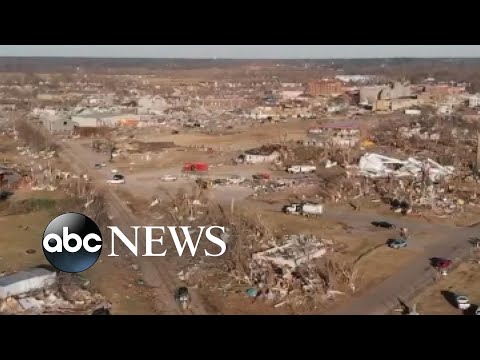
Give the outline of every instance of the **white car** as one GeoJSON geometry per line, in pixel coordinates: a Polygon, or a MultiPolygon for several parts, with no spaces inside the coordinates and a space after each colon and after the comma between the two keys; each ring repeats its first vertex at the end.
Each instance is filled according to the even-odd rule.
{"type": "Polygon", "coordinates": [[[119,174],[115,174],[112,179],[107,181],[107,184],[125,184],[125,180],[124,176],[119,174]]]}
{"type": "Polygon", "coordinates": [[[161,177],[161,180],[164,181],[176,181],[177,179],[178,178],[172,175],[165,175],[161,177]]]}

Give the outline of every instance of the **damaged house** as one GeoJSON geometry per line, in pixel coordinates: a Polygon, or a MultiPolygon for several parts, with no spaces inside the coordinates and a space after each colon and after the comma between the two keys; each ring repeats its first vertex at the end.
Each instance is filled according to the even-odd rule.
{"type": "Polygon", "coordinates": [[[431,133],[430,131],[436,129],[434,128],[430,129],[423,127],[418,123],[414,123],[409,127],[401,127],[397,130],[402,138],[409,139],[413,137],[416,137],[422,140],[431,140],[436,141],[440,140],[440,133],[431,133]]]}
{"type": "Polygon", "coordinates": [[[454,168],[450,166],[443,166],[430,159],[424,161],[420,161],[411,157],[406,160],[401,160],[377,154],[371,154],[367,153],[360,159],[359,164],[360,174],[366,177],[372,178],[389,177],[416,177],[418,178],[427,177],[434,183],[439,181],[443,178],[447,177],[453,174],[454,168]]]}
{"type": "Polygon", "coordinates": [[[237,158],[236,161],[238,163],[252,164],[267,163],[272,163],[277,161],[280,159],[282,147],[279,145],[271,145],[269,146],[264,146],[246,151],[237,158]]]}
{"type": "Polygon", "coordinates": [[[329,123],[309,130],[307,134],[307,138],[304,142],[304,146],[310,146],[325,147],[329,146],[352,147],[358,143],[360,139],[360,129],[359,125],[351,121],[339,121],[337,122],[329,123]]]}

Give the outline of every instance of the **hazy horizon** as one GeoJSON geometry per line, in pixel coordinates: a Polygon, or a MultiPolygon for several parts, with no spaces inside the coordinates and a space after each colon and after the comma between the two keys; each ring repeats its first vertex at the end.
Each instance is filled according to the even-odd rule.
{"type": "Polygon", "coordinates": [[[364,59],[387,58],[480,58],[480,45],[475,45],[0,45],[0,57],[56,57],[69,58],[73,57],[96,58],[111,58],[196,59],[257,60],[292,59],[364,59]]]}

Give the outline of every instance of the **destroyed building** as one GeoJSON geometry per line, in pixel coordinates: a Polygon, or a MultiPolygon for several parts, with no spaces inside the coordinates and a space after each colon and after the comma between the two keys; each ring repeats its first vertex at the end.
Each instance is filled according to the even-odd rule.
{"type": "Polygon", "coordinates": [[[264,146],[246,151],[237,158],[236,161],[238,163],[252,164],[267,163],[272,163],[278,160],[281,155],[281,151],[282,147],[280,146],[270,145],[272,146],[264,146]]]}
{"type": "Polygon", "coordinates": [[[52,117],[44,118],[42,122],[43,126],[52,134],[66,134],[64,135],[72,134],[74,129],[74,124],[71,118],[67,116],[54,116],[52,117]]]}
{"type": "Polygon", "coordinates": [[[88,113],[86,114],[74,115],[70,118],[75,127],[83,128],[84,127],[92,128],[99,127],[112,127],[124,125],[137,125],[140,120],[140,116],[136,114],[127,113],[123,114],[103,113],[88,113]]]}
{"type": "Polygon", "coordinates": [[[387,85],[377,86],[366,86],[360,88],[360,105],[371,107],[373,111],[393,111],[417,105],[418,103],[413,95],[410,85],[404,85],[398,82],[387,85]]]}
{"type": "Polygon", "coordinates": [[[433,182],[437,182],[444,178],[453,174],[454,168],[450,166],[443,166],[439,164],[431,159],[426,159],[424,162],[410,157],[406,160],[401,160],[377,154],[371,154],[367,153],[360,159],[359,164],[360,174],[366,177],[374,178],[385,177],[414,177],[418,178],[427,177],[433,182]]]}
{"type": "Polygon", "coordinates": [[[359,125],[351,121],[340,121],[326,124],[310,129],[307,133],[307,138],[304,142],[304,146],[310,146],[325,147],[329,146],[352,147],[358,143],[360,139],[360,129],[359,125]]]}
{"type": "Polygon", "coordinates": [[[276,120],[280,119],[280,113],[281,109],[278,107],[266,106],[262,106],[256,108],[250,112],[250,118],[254,119],[255,120],[276,120]]]}
{"type": "Polygon", "coordinates": [[[160,96],[143,96],[138,99],[137,103],[138,109],[138,114],[153,115],[162,115],[169,106],[168,102],[164,98],[160,96]]]}
{"type": "Polygon", "coordinates": [[[0,315],[11,315],[60,314],[95,314],[96,310],[103,309],[110,311],[111,305],[104,297],[97,293],[92,293],[86,289],[88,282],[79,283],[78,279],[74,280],[70,275],[60,275],[56,272],[43,267],[38,267],[0,277],[0,315]]]}

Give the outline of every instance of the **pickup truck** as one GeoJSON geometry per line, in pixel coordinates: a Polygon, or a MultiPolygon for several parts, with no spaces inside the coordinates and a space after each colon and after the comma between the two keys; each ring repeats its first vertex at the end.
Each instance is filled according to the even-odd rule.
{"type": "Polygon", "coordinates": [[[304,165],[298,165],[296,166],[292,166],[288,168],[287,169],[288,172],[292,174],[309,173],[313,173],[317,170],[316,166],[304,165]]]}
{"type": "Polygon", "coordinates": [[[317,215],[322,215],[323,213],[323,205],[319,204],[311,203],[292,203],[292,204],[284,206],[283,208],[283,212],[287,214],[300,215],[306,216],[317,215]]]}

